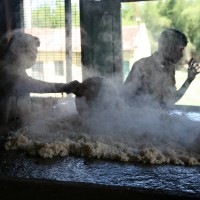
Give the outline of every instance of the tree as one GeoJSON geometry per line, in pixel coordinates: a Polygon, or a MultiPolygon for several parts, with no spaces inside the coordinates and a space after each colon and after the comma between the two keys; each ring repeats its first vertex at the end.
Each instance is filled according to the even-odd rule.
{"type": "Polygon", "coordinates": [[[32,15],[32,27],[38,27],[42,28],[47,27],[53,27],[52,18],[52,13],[51,9],[49,5],[44,5],[40,7],[35,10],[33,10],[32,15]]]}
{"type": "MultiPolygon", "coordinates": [[[[200,5],[199,0],[161,0],[159,1],[149,1],[138,3],[141,22],[145,23],[148,30],[152,48],[152,52],[156,49],[158,37],[164,28],[174,28],[179,30],[186,34],[187,38],[188,38],[190,50],[192,54],[196,57],[200,58],[200,22],[199,24],[200,18],[199,12],[200,10],[200,5]]],[[[133,20],[135,15],[135,11],[132,3],[126,3],[122,8],[122,16],[124,25],[128,25],[133,24],[133,20]]]]}
{"type": "Polygon", "coordinates": [[[189,43],[190,50],[193,57],[194,56],[200,58],[200,31],[199,33],[200,27],[200,23],[199,25],[200,18],[199,14],[200,8],[199,0],[166,0],[160,8],[160,14],[163,15],[167,16],[171,21],[172,22],[171,27],[179,30],[185,33],[188,39],[189,43]]]}
{"type": "Polygon", "coordinates": [[[152,48],[152,52],[153,50],[154,52],[157,47],[157,44],[158,38],[161,32],[164,28],[172,26],[171,25],[171,20],[167,17],[165,15],[161,15],[160,13],[159,6],[160,6],[159,2],[155,1],[156,2],[146,2],[140,6],[141,20],[144,24],[145,23],[148,30],[152,48]]]}
{"type": "MultiPolygon", "coordinates": [[[[32,27],[49,28],[56,28],[65,27],[65,8],[64,1],[56,0],[55,4],[53,5],[48,4],[44,4],[38,7],[34,10],[32,12],[32,27]]],[[[72,17],[72,26],[79,26],[80,24],[80,19],[79,21],[80,15],[79,10],[77,6],[77,4],[72,4],[72,16],[76,16],[76,18],[74,17],[72,17]]]]}
{"type": "Polygon", "coordinates": [[[133,3],[123,3],[122,6],[122,10],[121,14],[122,18],[122,25],[131,25],[136,24],[136,11],[135,4],[133,3]]]}
{"type": "Polygon", "coordinates": [[[185,8],[181,14],[181,21],[184,27],[184,31],[186,34],[189,40],[194,47],[194,49],[192,49],[192,54],[195,56],[199,55],[198,56],[199,59],[200,57],[200,23],[199,25],[200,18],[199,13],[200,9],[200,5],[199,2],[195,1],[190,1],[192,2],[188,2],[188,6],[185,8]]]}

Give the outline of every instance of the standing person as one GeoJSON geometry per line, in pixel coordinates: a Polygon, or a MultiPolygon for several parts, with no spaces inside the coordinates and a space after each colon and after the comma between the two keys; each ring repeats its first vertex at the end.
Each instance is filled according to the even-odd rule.
{"type": "Polygon", "coordinates": [[[175,83],[176,85],[175,75],[176,65],[183,56],[183,51],[187,44],[187,39],[185,35],[179,31],[174,29],[167,29],[162,32],[158,41],[158,50],[152,55],[146,58],[143,58],[133,64],[132,68],[125,82],[125,96],[129,99],[130,103],[137,102],[149,103],[149,99],[151,103],[155,102],[161,105],[167,106],[172,105],[182,97],[185,93],[191,83],[195,78],[198,73],[199,65],[192,59],[190,60],[188,70],[188,75],[186,80],[180,89],[176,91],[175,83]]]}
{"type": "Polygon", "coordinates": [[[33,66],[36,60],[38,51],[37,50],[40,44],[40,42],[38,38],[20,31],[15,31],[10,34],[12,35],[7,35],[2,38],[0,42],[0,109],[1,113],[0,120],[1,124],[5,124],[14,119],[20,118],[20,114],[17,109],[17,105],[18,99],[28,97],[30,93],[59,93],[66,92],[67,94],[72,93],[76,87],[80,83],[77,81],[73,81],[67,84],[63,83],[50,83],[34,79],[27,75],[25,70],[33,66]]]}

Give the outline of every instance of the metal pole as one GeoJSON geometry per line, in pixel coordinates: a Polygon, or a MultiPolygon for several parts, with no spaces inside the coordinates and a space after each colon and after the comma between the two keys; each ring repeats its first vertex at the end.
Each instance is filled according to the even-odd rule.
{"type": "Polygon", "coordinates": [[[71,4],[71,0],[65,0],[65,23],[66,39],[66,82],[68,82],[72,81],[72,19],[71,4]]]}

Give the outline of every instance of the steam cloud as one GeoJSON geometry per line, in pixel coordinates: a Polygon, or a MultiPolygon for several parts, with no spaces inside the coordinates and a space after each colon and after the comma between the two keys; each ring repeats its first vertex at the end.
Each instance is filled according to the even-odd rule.
{"type": "Polygon", "coordinates": [[[53,110],[46,112],[41,112],[39,117],[35,118],[30,124],[14,133],[8,140],[5,146],[7,150],[18,149],[22,149],[34,155],[39,155],[43,157],[48,157],[74,155],[98,158],[132,162],[138,162],[154,164],[200,165],[200,150],[198,145],[199,139],[199,123],[188,119],[187,116],[175,114],[169,112],[161,109],[144,105],[141,107],[130,107],[120,95],[120,83],[115,80],[108,79],[108,84],[112,84],[116,92],[116,96],[111,95],[108,91],[108,85],[102,88],[103,99],[107,104],[106,108],[102,109],[102,105],[95,105],[89,113],[78,114],[74,101],[67,101],[57,105],[53,110]]]}
{"type": "MultiPolygon", "coordinates": [[[[27,113],[23,115],[29,115],[26,126],[12,133],[5,145],[6,150],[14,150],[21,149],[33,155],[39,155],[43,157],[48,157],[74,155],[89,157],[122,161],[127,162],[137,162],[155,164],[199,165],[200,165],[200,151],[199,147],[200,139],[200,127],[199,123],[188,119],[185,115],[174,114],[162,109],[155,104],[150,106],[146,104],[131,107],[126,103],[125,99],[121,96],[123,88],[121,83],[115,78],[107,78],[106,83],[102,88],[100,92],[101,96],[101,101],[97,101],[95,105],[86,113],[78,114],[74,100],[60,102],[52,109],[43,110],[40,106],[37,112],[27,113]]],[[[88,78],[95,74],[87,72],[88,78]]],[[[23,102],[20,107],[26,107],[23,102]]],[[[147,98],[144,102],[148,102],[147,98]]]]}

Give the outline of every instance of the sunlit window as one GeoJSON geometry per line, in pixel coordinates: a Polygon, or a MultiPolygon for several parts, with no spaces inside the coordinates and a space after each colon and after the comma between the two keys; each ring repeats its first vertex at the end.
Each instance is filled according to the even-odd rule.
{"type": "MultiPolygon", "coordinates": [[[[40,45],[38,49],[37,64],[32,68],[32,72],[28,69],[27,71],[29,75],[36,79],[37,79],[49,82],[60,82],[64,83],[69,82],[75,79],[81,81],[82,79],[81,57],[80,28],[80,20],[79,1],[75,0],[71,0],[70,7],[71,8],[67,7],[68,10],[66,11],[65,7],[65,0],[23,0],[24,32],[37,36],[40,40],[40,45]],[[43,63],[43,74],[37,72],[36,67],[39,63],[43,63]],[[67,19],[70,22],[67,25],[67,19]]],[[[41,95],[37,94],[37,96],[50,96],[57,97],[61,94],[49,94],[41,95]]]]}
{"type": "Polygon", "coordinates": [[[61,61],[56,61],[54,62],[55,66],[55,75],[58,76],[63,76],[64,74],[64,69],[63,62],[61,61]]]}
{"type": "MultiPolygon", "coordinates": [[[[156,51],[158,38],[160,34],[164,28],[174,28],[179,30],[186,35],[188,40],[188,44],[185,50],[185,54],[183,58],[180,63],[176,72],[176,85],[177,89],[181,86],[186,79],[187,73],[188,62],[191,58],[195,58],[198,62],[200,59],[200,22],[199,24],[200,17],[199,13],[200,9],[200,0],[161,0],[159,1],[147,1],[129,2],[125,2],[121,4],[122,27],[123,49],[123,57],[125,61],[129,60],[130,64],[129,69],[130,72],[133,63],[141,58],[146,57],[150,55],[156,51]]],[[[200,105],[200,76],[197,75],[196,79],[192,83],[184,96],[176,104],[191,105],[200,105]]],[[[127,76],[127,65],[124,61],[124,75],[127,76]]]]}

